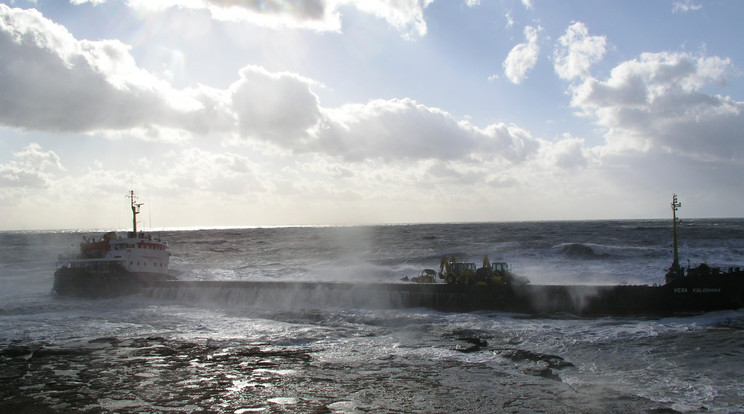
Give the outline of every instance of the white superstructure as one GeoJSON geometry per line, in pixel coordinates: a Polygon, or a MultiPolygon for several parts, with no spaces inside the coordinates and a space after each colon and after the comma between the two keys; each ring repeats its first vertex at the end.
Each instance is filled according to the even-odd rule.
{"type": "Polygon", "coordinates": [[[111,232],[106,234],[103,239],[96,241],[84,241],[80,246],[80,253],[74,258],[69,258],[62,261],[61,267],[82,268],[94,271],[98,269],[103,271],[115,266],[121,266],[124,270],[134,273],[152,273],[167,274],[170,254],[166,242],[142,232],[137,233],[128,232],[126,237],[117,237],[116,233],[111,232]]]}
{"type": "Polygon", "coordinates": [[[93,240],[85,239],[80,245],[80,251],[73,257],[59,257],[58,268],[84,269],[94,273],[101,273],[124,270],[133,273],[167,275],[170,254],[166,242],[143,232],[138,232],[136,219],[141,203],[135,203],[134,191],[129,192],[133,217],[133,231],[127,232],[126,237],[120,237],[114,232],[106,233],[100,240],[93,240]]]}

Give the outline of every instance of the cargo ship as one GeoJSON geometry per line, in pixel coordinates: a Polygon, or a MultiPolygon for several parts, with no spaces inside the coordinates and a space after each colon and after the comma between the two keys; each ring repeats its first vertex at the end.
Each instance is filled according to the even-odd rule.
{"type": "Polygon", "coordinates": [[[447,312],[492,311],[552,315],[559,314],[582,315],[631,315],[646,316],[727,310],[744,308],[744,269],[737,267],[722,269],[705,264],[684,268],[680,266],[677,244],[677,211],[681,205],[675,194],[672,201],[673,261],[660,285],[534,285],[527,278],[513,274],[508,264],[503,262],[490,263],[486,257],[482,267],[442,257],[439,272],[427,268],[413,280],[390,283],[348,283],[313,281],[180,281],[169,275],[168,268],[169,256],[167,243],[137,230],[136,218],[141,204],[135,202],[134,191],[129,192],[133,218],[133,231],[120,238],[113,231],[96,240],[83,240],[75,257],[62,258],[54,275],[54,291],[60,295],[87,297],[113,297],[139,293],[154,298],[183,301],[212,300],[222,303],[235,302],[242,306],[271,306],[302,303],[309,306],[388,307],[423,307],[447,312]]]}
{"type": "Polygon", "coordinates": [[[101,297],[114,297],[136,293],[150,281],[174,279],[168,274],[169,254],[167,242],[137,229],[137,219],[142,203],[137,203],[134,191],[130,191],[129,196],[133,219],[133,229],[124,236],[118,236],[116,232],[109,232],[97,239],[84,238],[79,247],[79,251],[72,255],[59,257],[54,277],[53,291],[59,295],[96,298],[101,297]]]}
{"type": "Polygon", "coordinates": [[[535,315],[550,315],[563,314],[583,316],[649,316],[694,313],[744,308],[744,269],[737,267],[724,270],[703,263],[696,267],[680,267],[677,243],[677,211],[681,206],[675,194],[672,200],[673,258],[672,263],[665,276],[659,273],[660,285],[533,285],[527,278],[515,275],[506,263],[491,263],[485,257],[483,266],[477,269],[475,263],[464,263],[442,257],[439,272],[427,268],[417,277],[396,283],[287,282],[225,281],[151,281],[147,283],[146,295],[164,299],[191,301],[196,300],[210,300],[235,303],[244,306],[274,306],[280,302],[292,306],[299,302],[310,306],[403,307],[423,307],[447,312],[498,311],[535,315]]]}

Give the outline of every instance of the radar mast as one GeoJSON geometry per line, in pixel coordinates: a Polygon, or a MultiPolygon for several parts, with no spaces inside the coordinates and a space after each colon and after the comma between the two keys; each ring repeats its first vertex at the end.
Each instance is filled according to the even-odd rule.
{"type": "Polygon", "coordinates": [[[671,206],[673,213],[673,266],[679,266],[678,244],[677,229],[677,224],[680,222],[676,215],[677,210],[681,207],[681,203],[679,202],[676,194],[673,194],[673,200],[671,206]]]}
{"type": "Polygon", "coordinates": [[[673,194],[673,199],[671,205],[673,213],[673,262],[666,276],[666,281],[668,282],[684,275],[684,271],[679,264],[678,245],[677,226],[680,221],[677,217],[676,213],[681,206],[681,202],[679,202],[676,194],[673,194]]]}
{"type": "Polygon", "coordinates": [[[130,190],[130,194],[129,195],[131,206],[133,217],[133,229],[134,235],[136,238],[137,230],[137,221],[136,217],[140,212],[140,207],[145,203],[136,203],[137,198],[134,194],[134,190],[130,190]]]}

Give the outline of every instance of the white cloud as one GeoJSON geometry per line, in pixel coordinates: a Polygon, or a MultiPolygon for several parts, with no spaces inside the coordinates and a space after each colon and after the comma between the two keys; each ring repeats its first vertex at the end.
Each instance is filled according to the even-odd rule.
{"type": "Polygon", "coordinates": [[[673,13],[684,13],[692,11],[696,11],[702,9],[702,5],[694,3],[692,0],[678,0],[673,3],[673,13]]]}
{"type": "Polygon", "coordinates": [[[197,119],[200,112],[205,112],[204,104],[185,93],[174,89],[137,66],[126,45],[114,40],[100,41],[78,41],[63,27],[50,21],[34,10],[13,9],[0,4],[0,76],[3,80],[0,93],[0,124],[34,130],[82,132],[100,129],[124,129],[153,123],[174,126],[197,119]]]}
{"type": "Polygon", "coordinates": [[[565,134],[558,142],[542,142],[540,149],[540,158],[545,164],[546,169],[551,170],[555,167],[560,169],[571,170],[583,168],[587,167],[595,158],[592,152],[587,148],[584,139],[573,137],[568,134],[565,134]]]}
{"type": "Polygon", "coordinates": [[[163,142],[175,144],[176,143],[182,143],[191,139],[193,135],[184,129],[166,127],[146,126],[135,127],[124,130],[108,130],[104,129],[93,132],[95,134],[111,140],[139,140],[145,142],[163,142]]]}
{"type": "Polygon", "coordinates": [[[224,0],[128,0],[127,5],[143,13],[163,11],[170,8],[199,9],[207,10],[214,19],[224,21],[241,21],[268,27],[291,27],[324,31],[339,31],[341,26],[338,12],[327,0],[316,0],[293,2],[274,0],[259,1],[255,0],[244,1],[224,0]]]}
{"type": "Polygon", "coordinates": [[[535,28],[531,26],[526,26],[524,30],[524,34],[527,40],[527,43],[521,43],[512,48],[503,64],[504,68],[504,72],[507,77],[512,83],[519,84],[525,79],[528,71],[532,69],[536,65],[539,53],[538,36],[538,32],[541,28],[535,28]]]}
{"type": "Polygon", "coordinates": [[[363,105],[356,104],[325,110],[326,121],[316,133],[318,139],[310,149],[354,161],[369,159],[398,160],[402,159],[415,160],[435,159],[444,160],[458,160],[479,157],[490,157],[511,162],[523,161],[536,151],[536,142],[527,132],[516,127],[496,124],[480,129],[464,121],[458,121],[445,111],[419,104],[409,98],[389,100],[375,100],[363,105]]]}
{"type": "Polygon", "coordinates": [[[175,7],[208,10],[214,19],[225,21],[242,21],[266,27],[284,27],[306,29],[321,31],[341,31],[341,14],[340,10],[342,6],[352,6],[363,12],[371,14],[383,19],[402,33],[405,38],[413,39],[426,35],[427,29],[422,11],[434,0],[312,0],[308,1],[258,0],[243,1],[225,0],[129,0],[127,5],[143,12],[156,12],[175,7]]]}
{"type": "Polygon", "coordinates": [[[604,36],[589,36],[588,29],[582,22],[576,22],[568,27],[565,34],[559,38],[554,54],[554,67],[557,74],[563,79],[572,80],[576,78],[584,78],[590,76],[590,67],[602,59],[606,50],[606,40],[604,36]]]}
{"type": "Polygon", "coordinates": [[[196,148],[189,148],[170,152],[164,158],[164,164],[168,166],[167,174],[150,184],[160,192],[175,195],[180,189],[185,188],[197,193],[212,194],[217,194],[221,197],[242,197],[248,194],[260,193],[265,191],[265,187],[257,178],[255,163],[246,157],[236,154],[224,152],[218,153],[206,151],[196,148]]]}
{"type": "Polygon", "coordinates": [[[540,142],[533,138],[528,131],[515,125],[508,125],[502,123],[489,125],[482,132],[485,138],[477,142],[477,146],[474,150],[474,156],[479,159],[484,160],[505,160],[512,163],[518,163],[526,161],[535,154],[539,150],[540,142]]]}
{"type": "Polygon", "coordinates": [[[71,4],[76,5],[84,4],[86,3],[90,3],[94,5],[102,4],[108,1],[109,0],[69,0],[71,4]]]}
{"type": "Polygon", "coordinates": [[[9,81],[2,83],[5,90],[0,100],[0,123],[32,130],[98,133],[113,139],[137,138],[147,141],[183,142],[191,135],[220,136],[225,140],[265,142],[296,153],[319,153],[355,161],[371,159],[463,159],[483,152],[515,162],[522,161],[534,151],[532,138],[512,127],[490,126],[482,130],[464,122],[459,122],[445,111],[419,104],[409,99],[373,100],[366,104],[350,104],[335,108],[323,108],[313,90],[319,84],[299,75],[288,73],[272,73],[258,66],[246,66],[239,73],[239,79],[225,91],[201,86],[184,90],[176,90],[137,67],[126,46],[118,42],[77,41],[63,28],[50,22],[35,11],[12,10],[3,5],[0,10],[7,16],[1,29],[0,48],[4,62],[0,69],[9,81]],[[173,96],[181,97],[186,103],[178,102],[173,96]]]}
{"type": "Polygon", "coordinates": [[[243,136],[272,141],[285,146],[297,145],[307,138],[307,130],[315,126],[320,120],[320,111],[318,99],[311,89],[312,81],[294,74],[285,73],[273,74],[260,67],[248,66],[240,70],[241,79],[230,87],[232,106],[238,118],[239,133],[243,136]]]}
{"type": "Polygon", "coordinates": [[[508,29],[512,27],[515,23],[515,21],[513,17],[512,16],[511,11],[507,11],[504,17],[506,21],[506,26],[504,26],[508,29]]]}
{"type": "Polygon", "coordinates": [[[350,160],[360,160],[368,158],[399,159],[404,158],[420,159],[425,158],[458,158],[467,154],[473,147],[473,136],[460,128],[457,121],[444,111],[418,104],[410,99],[400,100],[375,100],[365,104],[353,104],[325,111],[328,121],[317,133],[318,139],[313,150],[341,156],[350,160]]]}
{"type": "Polygon", "coordinates": [[[744,122],[742,115],[744,102],[738,102],[729,97],[703,93],[702,88],[710,84],[722,83],[736,71],[728,58],[694,56],[686,53],[662,53],[643,53],[640,58],[624,62],[614,68],[606,82],[588,78],[584,83],[572,88],[573,96],[572,105],[595,119],[597,124],[607,129],[608,149],[618,150],[627,149],[647,151],[655,148],[690,156],[718,159],[741,156],[744,152],[744,143],[739,139],[744,122]]]}
{"type": "Polygon", "coordinates": [[[352,5],[360,10],[374,15],[385,20],[394,27],[403,33],[404,37],[411,39],[422,37],[427,34],[427,26],[423,14],[423,10],[431,4],[434,0],[349,0],[341,3],[352,5]]]}
{"type": "Polygon", "coordinates": [[[48,187],[51,177],[47,170],[51,169],[60,171],[64,170],[58,155],[52,151],[42,151],[41,146],[35,143],[31,143],[20,151],[13,154],[13,158],[8,164],[0,164],[0,188],[7,187],[33,188],[48,187]]]}

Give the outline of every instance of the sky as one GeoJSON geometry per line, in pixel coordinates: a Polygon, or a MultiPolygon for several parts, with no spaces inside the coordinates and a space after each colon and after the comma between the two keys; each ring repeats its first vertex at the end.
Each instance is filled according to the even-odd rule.
{"type": "Polygon", "coordinates": [[[0,2],[0,230],[127,228],[132,221],[127,194],[132,188],[142,201],[141,228],[175,228],[406,223],[669,218],[672,193],[680,195],[682,217],[744,217],[744,63],[743,30],[744,2],[733,0],[546,1],[540,0],[13,0],[0,2]]]}

